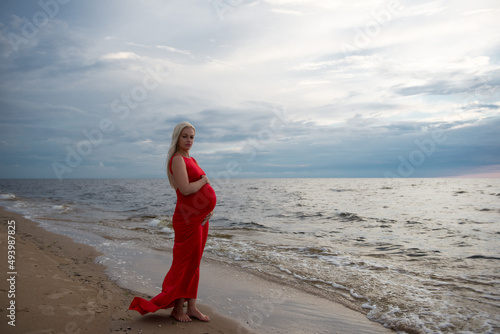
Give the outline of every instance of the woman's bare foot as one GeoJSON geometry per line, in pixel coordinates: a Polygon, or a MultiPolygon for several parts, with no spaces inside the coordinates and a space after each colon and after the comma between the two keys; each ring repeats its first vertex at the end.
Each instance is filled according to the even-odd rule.
{"type": "Polygon", "coordinates": [[[174,307],[171,313],[171,316],[174,317],[177,321],[182,322],[191,322],[192,320],[184,311],[184,303],[185,299],[184,298],[180,298],[175,301],[175,303],[174,307]]]}
{"type": "Polygon", "coordinates": [[[177,321],[182,322],[190,322],[193,320],[182,310],[178,311],[174,309],[171,313],[171,316],[175,318],[177,321]]]}
{"type": "Polygon", "coordinates": [[[203,314],[194,306],[195,307],[188,307],[186,314],[189,317],[195,318],[201,321],[208,322],[210,321],[210,318],[207,316],[203,314]]]}

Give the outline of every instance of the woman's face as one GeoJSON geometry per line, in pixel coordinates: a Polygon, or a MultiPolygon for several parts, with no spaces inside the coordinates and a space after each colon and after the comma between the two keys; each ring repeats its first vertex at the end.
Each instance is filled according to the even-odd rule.
{"type": "Polygon", "coordinates": [[[189,127],[185,127],[181,132],[178,142],[178,149],[184,150],[185,151],[189,151],[193,144],[195,135],[195,131],[191,128],[189,127]]]}

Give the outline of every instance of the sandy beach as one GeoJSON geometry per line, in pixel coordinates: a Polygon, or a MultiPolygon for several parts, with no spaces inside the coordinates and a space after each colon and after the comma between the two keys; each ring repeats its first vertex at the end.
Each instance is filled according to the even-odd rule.
{"type": "Polygon", "coordinates": [[[144,316],[126,309],[134,296],[151,297],[156,291],[133,291],[122,288],[107,277],[104,265],[95,263],[100,254],[92,247],[74,242],[71,238],[46,231],[36,223],[16,214],[0,209],[2,230],[0,241],[3,257],[1,268],[3,277],[0,288],[1,301],[0,318],[0,333],[218,333],[392,333],[381,325],[370,321],[362,314],[317,296],[272,282],[251,274],[241,272],[230,266],[203,262],[200,286],[200,309],[212,318],[208,324],[195,320],[190,323],[179,323],[170,317],[170,310],[160,311],[155,314],[144,316]],[[13,262],[8,262],[8,235],[11,246],[15,246],[13,262]]]}

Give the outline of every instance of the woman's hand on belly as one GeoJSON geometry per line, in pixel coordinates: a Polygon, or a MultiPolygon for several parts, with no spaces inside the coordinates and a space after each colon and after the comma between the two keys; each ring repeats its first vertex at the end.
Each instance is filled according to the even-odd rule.
{"type": "Polygon", "coordinates": [[[209,220],[213,215],[213,211],[209,213],[202,222],[201,225],[204,226],[209,220]]]}

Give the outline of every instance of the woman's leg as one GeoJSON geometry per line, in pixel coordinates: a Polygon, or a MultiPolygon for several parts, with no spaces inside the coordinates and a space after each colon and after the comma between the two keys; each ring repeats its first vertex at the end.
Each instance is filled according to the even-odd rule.
{"type": "Polygon", "coordinates": [[[189,322],[193,320],[184,312],[184,303],[185,299],[184,298],[180,298],[175,301],[175,304],[171,314],[177,321],[184,322],[189,322]]]}
{"type": "Polygon", "coordinates": [[[204,321],[206,322],[210,321],[210,318],[199,311],[196,306],[196,299],[189,298],[188,300],[187,298],[188,305],[186,314],[190,317],[193,317],[199,319],[200,321],[204,321]]]}

